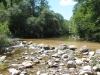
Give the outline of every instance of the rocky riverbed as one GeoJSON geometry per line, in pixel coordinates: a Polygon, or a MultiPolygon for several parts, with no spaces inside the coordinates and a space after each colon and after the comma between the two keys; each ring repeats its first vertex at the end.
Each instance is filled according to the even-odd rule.
{"type": "Polygon", "coordinates": [[[53,46],[48,44],[36,44],[31,41],[30,42],[22,41],[17,41],[17,45],[9,47],[4,49],[5,51],[3,55],[1,56],[0,57],[0,75],[100,75],[100,49],[94,50],[90,50],[90,48],[85,45],[80,48],[78,48],[74,45],[71,45],[61,44],[57,46],[53,46]]]}

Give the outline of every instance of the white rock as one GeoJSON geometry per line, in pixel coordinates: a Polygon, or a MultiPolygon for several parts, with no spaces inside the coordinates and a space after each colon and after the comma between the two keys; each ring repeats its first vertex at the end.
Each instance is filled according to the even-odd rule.
{"type": "Polygon", "coordinates": [[[94,52],[96,52],[96,54],[100,54],[100,49],[98,49],[94,52]]]}
{"type": "Polygon", "coordinates": [[[85,62],[89,62],[91,60],[88,58],[82,58],[82,61],[85,62]]]}
{"type": "Polygon", "coordinates": [[[58,50],[57,54],[60,55],[64,54],[64,51],[60,50],[58,50]]]}
{"type": "Polygon", "coordinates": [[[64,66],[65,64],[64,63],[60,63],[59,66],[64,66]]]}
{"type": "Polygon", "coordinates": [[[38,71],[37,70],[36,75],[40,75],[40,71],[38,71]]]}
{"type": "Polygon", "coordinates": [[[89,65],[85,66],[84,67],[83,65],[82,70],[87,71],[92,71],[92,67],[89,65]]]}
{"type": "Polygon", "coordinates": [[[59,58],[60,57],[58,53],[56,53],[51,56],[53,57],[58,57],[59,58]]]}
{"type": "Polygon", "coordinates": [[[0,58],[0,62],[3,62],[6,58],[6,56],[1,56],[0,58]]]}
{"type": "Polygon", "coordinates": [[[67,45],[65,44],[61,44],[59,47],[60,50],[64,50],[67,49],[67,45]]]}
{"type": "Polygon", "coordinates": [[[30,58],[28,57],[23,58],[26,60],[27,60],[30,58]]]}
{"type": "Polygon", "coordinates": [[[55,58],[54,61],[56,62],[60,62],[60,59],[59,58],[55,58]]]}
{"type": "Polygon", "coordinates": [[[100,75],[100,72],[97,72],[97,75],[100,75]]]}
{"type": "Polygon", "coordinates": [[[48,75],[48,73],[42,73],[39,75],[48,75]]]}
{"type": "Polygon", "coordinates": [[[97,66],[93,66],[93,70],[95,71],[99,68],[97,66]]]}
{"type": "Polygon", "coordinates": [[[62,57],[63,58],[68,58],[68,55],[67,54],[63,54],[62,57]]]}
{"type": "Polygon", "coordinates": [[[26,52],[23,54],[28,55],[28,53],[26,52]]]}
{"type": "Polygon", "coordinates": [[[64,75],[71,75],[69,74],[61,74],[64,75]]]}
{"type": "Polygon", "coordinates": [[[90,51],[89,54],[89,56],[92,56],[96,53],[94,51],[90,51]]]}
{"type": "Polygon", "coordinates": [[[93,71],[82,71],[84,70],[80,71],[78,75],[93,75],[92,72],[93,71]]]}
{"type": "Polygon", "coordinates": [[[37,59],[33,59],[35,60],[32,62],[36,63],[40,63],[41,62],[37,59]]]}
{"type": "Polygon", "coordinates": [[[53,61],[52,67],[58,67],[58,63],[54,62],[53,61]]]}
{"type": "Polygon", "coordinates": [[[52,67],[53,64],[52,61],[48,60],[47,62],[49,67],[52,67]]]}
{"type": "Polygon", "coordinates": [[[22,75],[27,75],[27,72],[23,71],[19,74],[22,75]]]}
{"type": "Polygon", "coordinates": [[[73,73],[75,72],[75,68],[69,68],[69,71],[73,73]]]}
{"type": "Polygon", "coordinates": [[[80,59],[76,59],[75,61],[77,65],[82,65],[83,63],[84,62],[80,59]]]}
{"type": "Polygon", "coordinates": [[[88,52],[89,48],[86,46],[82,46],[80,49],[81,52],[88,52]]]}
{"type": "Polygon", "coordinates": [[[35,47],[31,46],[30,45],[28,49],[37,49],[35,47]]]}
{"type": "Polygon", "coordinates": [[[71,50],[74,50],[78,48],[74,45],[70,45],[67,47],[71,50]]]}
{"type": "Polygon", "coordinates": [[[12,75],[16,75],[20,74],[20,71],[13,68],[9,68],[8,70],[12,75]]]}
{"type": "Polygon", "coordinates": [[[18,68],[23,65],[21,64],[12,64],[10,65],[14,68],[18,68]]]}
{"type": "Polygon", "coordinates": [[[33,63],[32,65],[32,61],[25,61],[21,64],[27,68],[28,67],[32,67],[33,63]]]}
{"type": "Polygon", "coordinates": [[[67,67],[70,68],[76,68],[76,65],[74,61],[70,60],[67,62],[67,67]]]}

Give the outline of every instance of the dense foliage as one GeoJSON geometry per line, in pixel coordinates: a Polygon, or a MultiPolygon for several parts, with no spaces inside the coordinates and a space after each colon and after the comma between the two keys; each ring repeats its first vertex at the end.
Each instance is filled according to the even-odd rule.
{"type": "Polygon", "coordinates": [[[7,36],[10,36],[11,35],[8,27],[8,15],[9,15],[5,9],[2,8],[4,8],[1,4],[0,7],[0,48],[4,46],[8,46],[8,45],[12,44],[12,40],[7,36]]]}
{"type": "Polygon", "coordinates": [[[76,26],[77,24],[78,35],[85,40],[94,41],[100,42],[100,13],[99,15],[100,9],[100,1],[98,0],[74,0],[78,2],[77,3],[74,8],[73,12],[74,14],[72,18],[75,19],[73,21],[76,26]]]}
{"type": "Polygon", "coordinates": [[[12,13],[10,19],[9,28],[12,33],[14,37],[19,37],[36,38],[55,37],[67,34],[68,32],[68,28],[66,26],[67,22],[66,24],[64,23],[65,21],[62,15],[51,10],[49,10],[49,6],[47,0],[24,0],[20,2],[19,5],[13,5],[12,11],[11,11],[12,13]]]}

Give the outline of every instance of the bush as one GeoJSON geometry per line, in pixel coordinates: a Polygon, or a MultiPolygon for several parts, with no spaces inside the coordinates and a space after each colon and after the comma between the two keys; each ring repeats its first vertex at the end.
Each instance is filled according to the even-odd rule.
{"type": "Polygon", "coordinates": [[[4,34],[0,34],[0,47],[3,47],[8,46],[12,44],[12,40],[9,38],[4,34]]]}
{"type": "Polygon", "coordinates": [[[8,23],[6,21],[5,23],[1,24],[3,23],[0,23],[0,47],[3,47],[8,46],[12,44],[12,40],[7,36],[10,36],[11,35],[9,30],[8,27],[8,23]]]}
{"type": "Polygon", "coordinates": [[[8,35],[6,36],[11,36],[11,34],[8,27],[8,22],[3,22],[5,23],[0,23],[0,35],[3,34],[8,35]]]}

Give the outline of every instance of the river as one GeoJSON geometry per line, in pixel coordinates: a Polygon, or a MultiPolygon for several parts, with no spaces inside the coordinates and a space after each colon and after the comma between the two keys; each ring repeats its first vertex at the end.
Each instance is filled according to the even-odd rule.
{"type": "Polygon", "coordinates": [[[26,39],[14,38],[17,40],[24,40],[28,42],[31,41],[34,43],[39,44],[44,43],[42,44],[47,44],[55,46],[59,46],[61,44],[66,44],[67,46],[70,45],[74,45],[78,47],[76,48],[80,48],[85,45],[87,46],[92,50],[100,49],[100,43],[93,42],[83,41],[74,41],[76,40],[72,41],[68,40],[64,40],[65,38],[63,40],[61,39],[55,39],[57,38],[51,39],[26,39]]]}
{"type": "MultiPolygon", "coordinates": [[[[14,38],[15,40],[26,41],[26,42],[29,42],[32,41],[33,43],[36,43],[36,44],[41,44],[42,42],[43,44],[48,44],[53,46],[59,46],[60,44],[66,44],[68,47],[69,45],[74,45],[77,46],[78,49],[77,50],[79,50],[79,48],[81,48],[82,46],[84,46],[84,45],[88,46],[92,50],[100,49],[100,43],[88,42],[87,41],[75,41],[75,40],[74,41],[71,41],[71,40],[65,40],[65,39],[62,40],[62,39],[53,38],[53,39],[22,39],[22,38],[14,38]]],[[[24,49],[18,48],[18,49],[16,49],[16,53],[10,56],[7,56],[7,59],[6,59],[9,63],[6,64],[7,67],[9,64],[13,64],[14,63],[15,64],[15,63],[21,63],[23,60],[17,61],[17,62],[12,62],[14,59],[18,59],[18,57],[21,57],[21,51],[25,51],[24,49]]],[[[1,72],[3,75],[12,75],[7,71],[7,69],[4,70],[2,71],[1,72]]],[[[41,68],[39,66],[35,66],[34,70],[36,70],[37,68],[41,68]]],[[[30,51],[34,51],[34,50],[30,50],[30,51]]],[[[26,50],[27,51],[27,50],[26,50]]],[[[28,50],[29,51],[29,50],[28,50]]]]}

